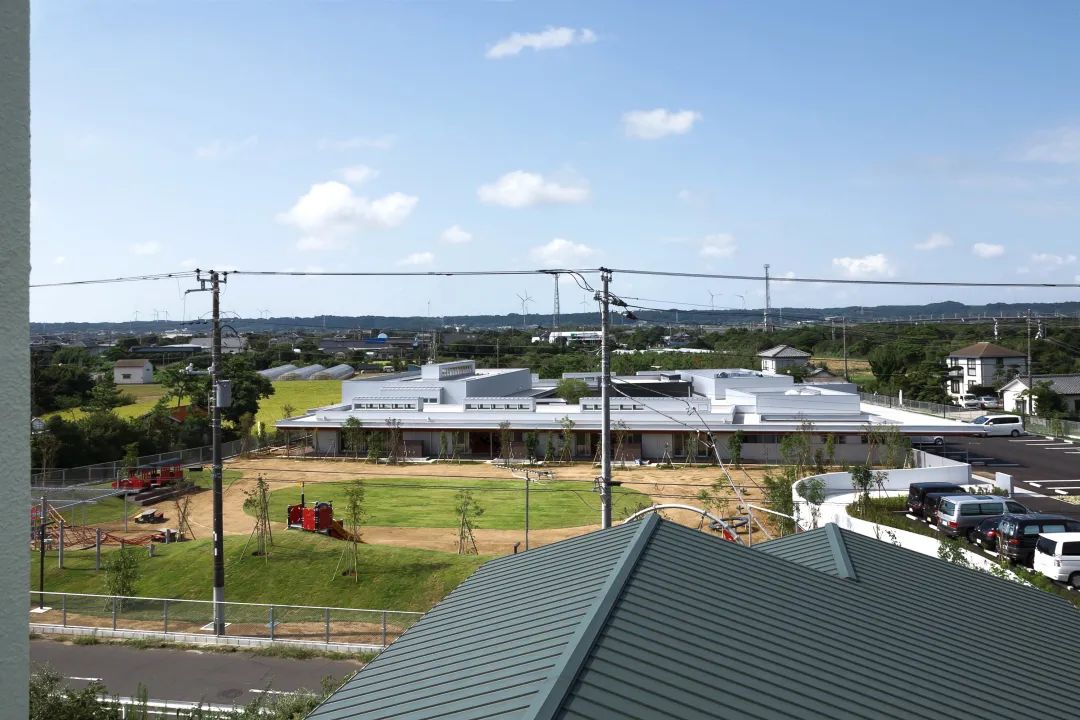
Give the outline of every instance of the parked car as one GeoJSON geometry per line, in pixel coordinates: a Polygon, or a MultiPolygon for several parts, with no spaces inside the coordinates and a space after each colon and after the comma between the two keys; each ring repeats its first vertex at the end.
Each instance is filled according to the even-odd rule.
{"type": "Polygon", "coordinates": [[[941,502],[948,498],[956,498],[969,497],[972,495],[964,489],[959,492],[952,491],[944,492],[931,492],[926,494],[923,506],[923,518],[929,525],[936,525],[938,522],[938,514],[941,502]]]}
{"type": "Polygon", "coordinates": [[[974,394],[968,393],[958,397],[956,403],[960,408],[971,409],[979,408],[979,399],[974,394]]]}
{"type": "Polygon", "coordinates": [[[919,517],[923,517],[923,507],[927,493],[935,492],[952,493],[962,493],[967,492],[960,486],[955,484],[937,481],[939,482],[918,482],[909,484],[909,493],[907,503],[908,510],[914,516],[919,517]]]}
{"type": "Polygon", "coordinates": [[[1033,565],[1034,570],[1055,581],[1066,582],[1074,589],[1080,590],[1080,532],[1041,533],[1036,541],[1033,565]]]}
{"type": "Polygon", "coordinates": [[[1007,517],[1007,514],[983,519],[971,532],[969,536],[972,542],[988,552],[996,552],[999,528],[1002,521],[1007,517]]]}
{"type": "Polygon", "coordinates": [[[912,436],[910,438],[912,445],[934,445],[939,447],[944,445],[945,441],[944,436],[938,435],[924,435],[920,436],[912,436]]]}
{"type": "Polygon", "coordinates": [[[998,535],[999,551],[1011,561],[1028,566],[1032,565],[1037,538],[1042,533],[1080,532],[1080,522],[1064,516],[1038,513],[1008,516],[1001,522],[998,535]]]}
{"type": "Polygon", "coordinates": [[[991,409],[1000,408],[1001,404],[997,396],[991,395],[986,395],[978,397],[979,407],[982,409],[991,409]]]}
{"type": "Polygon", "coordinates": [[[977,526],[984,520],[991,517],[999,517],[1005,514],[1023,514],[1028,512],[1027,508],[1014,500],[999,496],[987,495],[973,495],[962,497],[943,497],[938,505],[936,519],[940,531],[950,537],[965,537],[974,544],[974,533],[977,526]]]}
{"type": "Polygon", "coordinates": [[[1025,432],[1022,420],[1019,416],[1011,415],[982,415],[973,420],[972,424],[979,427],[982,435],[991,436],[1010,436],[1017,437],[1025,432]]]}

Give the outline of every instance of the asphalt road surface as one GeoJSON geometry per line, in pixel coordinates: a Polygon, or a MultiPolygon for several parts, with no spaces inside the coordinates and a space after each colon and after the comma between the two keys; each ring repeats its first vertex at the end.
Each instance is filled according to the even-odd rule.
{"type": "Polygon", "coordinates": [[[1080,494],[1080,443],[1049,440],[1040,436],[1029,435],[1016,438],[1009,437],[967,438],[950,439],[946,442],[943,454],[954,459],[969,461],[976,470],[998,471],[1012,475],[1015,480],[1027,484],[1031,482],[1045,482],[1040,491],[1037,486],[1030,489],[1051,495],[1051,485],[1066,488],[1076,487],[1076,494],[1080,494]]]}
{"type": "Polygon", "coordinates": [[[362,666],[358,662],[317,658],[302,660],[255,656],[241,652],[223,653],[160,649],[140,649],[110,644],[76,645],[50,640],[32,640],[30,655],[32,664],[48,663],[73,685],[80,688],[93,679],[101,681],[112,695],[135,698],[140,683],[145,686],[151,700],[201,702],[216,705],[246,704],[265,691],[288,692],[304,688],[318,690],[324,677],[329,676],[340,682],[362,666]]]}

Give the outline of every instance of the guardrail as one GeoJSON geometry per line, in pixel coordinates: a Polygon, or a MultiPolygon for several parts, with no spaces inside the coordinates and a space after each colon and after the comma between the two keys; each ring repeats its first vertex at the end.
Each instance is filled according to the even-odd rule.
{"type": "MultiPolygon", "coordinates": [[[[383,649],[423,616],[419,612],[273,604],[225,602],[226,638],[339,646],[362,646],[368,649],[383,649]]],[[[154,636],[173,635],[210,640],[217,638],[213,632],[214,605],[213,601],[50,592],[31,592],[30,624],[36,626],[96,630],[133,636],[141,633],[154,636]]]]}

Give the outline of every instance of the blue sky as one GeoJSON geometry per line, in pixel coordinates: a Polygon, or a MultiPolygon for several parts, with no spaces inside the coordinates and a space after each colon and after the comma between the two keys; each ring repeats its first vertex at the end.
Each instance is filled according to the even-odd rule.
{"type": "MultiPolygon", "coordinates": [[[[460,2],[296,3],[35,2],[32,9],[33,283],[209,267],[249,270],[432,270],[607,266],[754,274],[768,261],[775,275],[851,278],[1080,282],[1080,6],[1075,3],[460,2]]],[[[426,314],[519,311],[518,292],[536,297],[530,312],[550,313],[551,279],[274,280],[236,277],[229,284],[222,306],[241,315],[426,314]]],[[[181,298],[182,282],[32,290],[33,320],[110,320],[203,314],[206,295],[181,298]]],[[[775,285],[773,302],[799,306],[896,302],[1080,299],[1073,290],[937,290],[799,285],[775,285]]],[[[761,306],[761,283],[617,277],[613,290],[627,295],[696,303],[761,306]]],[[[564,284],[563,310],[581,309],[581,291],[564,284]]]]}

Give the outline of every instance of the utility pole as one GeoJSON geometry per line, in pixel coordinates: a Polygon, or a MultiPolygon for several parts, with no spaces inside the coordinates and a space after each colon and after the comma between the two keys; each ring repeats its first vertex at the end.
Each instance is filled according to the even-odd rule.
{"type": "Polygon", "coordinates": [[[765,278],[765,296],[764,319],[764,329],[766,333],[771,332],[770,317],[770,307],[771,303],[770,290],[770,264],[764,264],[765,278]]]}
{"type": "MultiPolygon", "coordinates": [[[[552,329],[557,330],[559,326],[560,314],[559,282],[560,278],[558,273],[554,273],[553,277],[555,282],[554,291],[553,313],[552,320],[552,329]]],[[[526,541],[526,550],[528,550],[528,545],[526,541]]]]}
{"type": "Polygon", "coordinates": [[[1031,416],[1033,408],[1033,397],[1032,393],[1033,389],[1032,370],[1031,335],[1031,312],[1029,308],[1027,313],[1026,326],[1027,344],[1026,359],[1027,391],[1026,414],[1031,416]]]}
{"type": "Polygon", "coordinates": [[[842,318],[843,355],[844,369],[844,374],[845,380],[850,382],[848,367],[848,357],[846,331],[846,316],[842,318]]]}
{"type": "Polygon", "coordinates": [[[610,300],[609,285],[612,276],[609,270],[601,268],[602,291],[595,298],[600,301],[601,317],[601,389],[602,407],[600,492],[601,500],[601,523],[603,530],[611,527],[611,439],[610,416],[610,345],[609,341],[610,323],[610,300]]]}
{"type": "Polygon", "coordinates": [[[212,292],[212,351],[210,403],[212,410],[211,415],[212,455],[213,547],[213,622],[215,635],[225,635],[224,598],[224,579],[222,490],[221,408],[231,404],[231,395],[228,381],[222,381],[221,373],[220,285],[227,282],[227,273],[222,274],[210,269],[208,278],[203,278],[201,271],[196,269],[196,280],[201,284],[199,289],[186,291],[185,295],[191,292],[212,292]]]}

